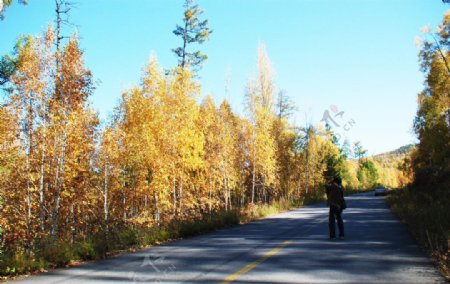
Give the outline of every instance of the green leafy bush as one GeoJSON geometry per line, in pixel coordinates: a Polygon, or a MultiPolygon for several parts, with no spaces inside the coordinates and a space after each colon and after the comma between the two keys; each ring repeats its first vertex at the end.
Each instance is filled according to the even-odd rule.
{"type": "Polygon", "coordinates": [[[38,242],[37,247],[37,252],[36,254],[37,258],[43,259],[47,262],[52,265],[59,266],[64,266],[68,264],[73,258],[72,250],[69,245],[65,240],[61,240],[43,239],[38,242]]]}
{"type": "Polygon", "coordinates": [[[74,246],[74,252],[75,258],[83,260],[92,260],[97,258],[97,253],[95,243],[90,240],[84,240],[86,241],[81,241],[76,243],[74,246]]]}
{"type": "Polygon", "coordinates": [[[119,231],[118,235],[119,245],[125,248],[134,246],[139,245],[138,235],[138,231],[136,229],[132,228],[126,228],[121,231],[119,231]]]}
{"type": "Polygon", "coordinates": [[[30,256],[23,252],[13,252],[9,254],[3,254],[0,261],[0,275],[10,276],[22,274],[42,269],[46,267],[47,263],[42,259],[36,259],[30,256]]]}

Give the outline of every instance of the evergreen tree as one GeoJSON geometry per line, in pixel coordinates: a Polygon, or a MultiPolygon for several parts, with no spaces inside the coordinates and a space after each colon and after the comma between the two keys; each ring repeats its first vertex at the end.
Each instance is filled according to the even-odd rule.
{"type": "Polygon", "coordinates": [[[360,141],[355,141],[354,144],[353,148],[354,158],[357,159],[360,164],[362,160],[365,156],[367,152],[367,150],[363,148],[363,147],[360,141]]]}
{"type": "Polygon", "coordinates": [[[366,160],[361,163],[360,164],[358,168],[357,175],[359,181],[362,188],[373,188],[378,182],[379,174],[374,162],[371,160],[366,160]]]}
{"type": "Polygon", "coordinates": [[[189,67],[196,71],[197,71],[201,68],[202,64],[208,57],[199,51],[188,52],[188,46],[196,43],[201,44],[208,40],[212,31],[208,26],[208,20],[201,20],[200,18],[203,13],[198,4],[194,4],[194,0],[186,0],[184,6],[184,16],[182,25],[176,25],[176,29],[172,32],[176,35],[182,38],[183,43],[181,47],[178,47],[172,50],[178,58],[178,65],[182,68],[189,67]]]}

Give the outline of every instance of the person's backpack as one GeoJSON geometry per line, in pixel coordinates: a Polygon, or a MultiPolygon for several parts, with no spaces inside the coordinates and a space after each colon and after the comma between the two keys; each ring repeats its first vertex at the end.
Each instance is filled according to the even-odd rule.
{"type": "Polygon", "coordinates": [[[344,197],[342,195],[341,208],[343,210],[347,208],[347,205],[344,197]]]}
{"type": "Polygon", "coordinates": [[[345,200],[343,191],[342,187],[339,187],[339,191],[341,196],[341,203],[340,201],[341,206],[341,210],[343,210],[347,208],[347,205],[345,200]]]}

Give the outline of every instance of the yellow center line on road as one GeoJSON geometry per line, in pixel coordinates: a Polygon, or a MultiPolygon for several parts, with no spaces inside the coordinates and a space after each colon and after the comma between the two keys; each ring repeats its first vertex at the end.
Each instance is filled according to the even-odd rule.
{"type": "Polygon", "coordinates": [[[255,261],[248,264],[244,267],[238,271],[232,274],[225,278],[222,284],[227,284],[232,282],[239,278],[241,276],[247,273],[252,270],[257,266],[262,263],[269,258],[273,256],[279,252],[280,250],[289,245],[292,243],[292,239],[284,242],[279,246],[264,254],[262,257],[255,261]]]}

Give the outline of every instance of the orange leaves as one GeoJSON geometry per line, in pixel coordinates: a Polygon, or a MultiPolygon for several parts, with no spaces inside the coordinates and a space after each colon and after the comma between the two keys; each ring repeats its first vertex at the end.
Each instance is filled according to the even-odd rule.
{"type": "Polygon", "coordinates": [[[88,96],[91,95],[94,89],[93,85],[91,72],[84,66],[83,53],[79,47],[78,39],[74,36],[70,38],[68,43],[64,48],[61,54],[60,60],[60,64],[57,71],[58,75],[56,79],[58,88],[55,94],[55,99],[62,103],[62,108],[74,109],[81,108],[86,101],[88,96]]]}
{"type": "MultiPolygon", "coordinates": [[[[93,91],[92,76],[89,70],[84,67],[83,54],[79,48],[77,37],[72,37],[59,56],[53,49],[56,34],[50,26],[41,37],[28,37],[20,40],[17,46],[18,68],[12,78],[13,94],[9,99],[8,106],[4,113],[14,118],[5,127],[11,130],[5,138],[10,137],[17,141],[14,151],[17,158],[6,165],[15,169],[1,178],[3,207],[1,218],[5,224],[5,234],[26,230],[27,234],[34,238],[39,234],[52,233],[58,234],[58,228],[63,228],[71,222],[75,222],[84,213],[76,209],[79,204],[84,204],[92,177],[91,162],[95,150],[96,128],[98,121],[97,115],[88,109],[86,102],[87,98],[93,91]]],[[[0,159],[6,159],[9,155],[1,151],[0,159]]]]}
{"type": "MultiPolygon", "coordinates": [[[[272,110],[274,86],[269,61],[263,50],[259,52],[259,73],[248,92],[251,119],[242,118],[234,114],[229,104],[223,101],[218,108],[209,96],[199,105],[200,86],[187,68],[176,68],[166,74],[153,56],[144,70],[140,85],[125,92],[112,120],[100,132],[97,114],[89,108],[87,100],[94,89],[91,72],[84,66],[83,54],[76,37],[72,37],[59,53],[53,50],[54,31],[50,27],[41,38],[30,38],[20,45],[19,54],[20,68],[14,78],[14,95],[8,108],[0,109],[0,145],[13,145],[0,153],[0,160],[8,162],[0,166],[1,224],[7,234],[16,234],[25,241],[24,236],[81,239],[89,234],[103,230],[107,234],[116,226],[150,226],[166,224],[172,220],[183,220],[199,218],[218,211],[244,206],[252,201],[263,202],[291,194],[288,188],[302,161],[294,155],[295,134],[290,132],[288,122],[277,120],[272,110]]],[[[316,158],[309,157],[308,166],[315,167],[310,171],[321,175],[323,171],[318,149],[326,148],[320,139],[312,138],[308,146],[316,158]]],[[[320,180],[315,175],[313,182],[320,180]]]]}
{"type": "Polygon", "coordinates": [[[199,167],[202,162],[200,156],[203,149],[203,139],[196,124],[198,113],[198,108],[193,97],[198,88],[191,80],[191,74],[187,71],[178,69],[168,76],[163,75],[156,59],[152,58],[145,69],[140,88],[134,88],[123,95],[120,111],[116,116],[120,118],[117,125],[123,135],[122,145],[124,156],[115,167],[127,169],[131,188],[139,193],[138,199],[146,198],[147,205],[151,201],[153,208],[170,204],[165,200],[171,196],[165,193],[172,185],[173,179],[179,180],[179,186],[182,191],[182,179],[188,172],[199,167]]]}

